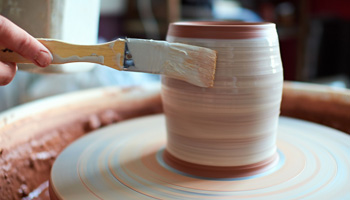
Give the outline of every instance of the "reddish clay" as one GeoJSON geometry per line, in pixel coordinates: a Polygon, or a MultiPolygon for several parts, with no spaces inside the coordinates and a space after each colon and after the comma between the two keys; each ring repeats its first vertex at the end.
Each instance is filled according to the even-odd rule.
{"type": "Polygon", "coordinates": [[[270,36],[271,32],[275,31],[275,24],[266,22],[259,23],[235,22],[223,22],[205,21],[200,22],[182,22],[170,23],[168,31],[168,36],[189,38],[212,39],[246,39],[270,36]]]}
{"type": "Polygon", "coordinates": [[[256,163],[248,165],[242,166],[226,167],[222,167],[202,165],[197,164],[184,161],[179,159],[172,155],[167,151],[165,149],[163,156],[164,161],[170,166],[182,172],[196,176],[208,178],[237,178],[251,176],[267,171],[275,166],[278,162],[278,154],[275,154],[271,157],[263,161],[256,163]]]}
{"type": "MultiPolygon", "coordinates": [[[[120,121],[140,116],[163,112],[159,93],[147,96],[148,92],[138,88],[134,88],[123,91],[117,90],[117,92],[107,93],[99,99],[87,99],[83,102],[77,103],[72,102],[69,106],[58,107],[52,110],[47,110],[42,113],[10,123],[0,128],[0,199],[21,199],[27,197],[29,193],[38,188],[39,186],[48,181],[51,167],[57,155],[69,144],[81,136],[103,126],[120,121]],[[147,97],[138,96],[132,100],[128,95],[134,96],[135,93],[140,94],[144,93],[147,97]],[[23,135],[27,138],[22,142],[23,135]],[[128,96],[127,100],[122,99],[128,96]]],[[[48,188],[42,188],[39,198],[44,199],[49,199],[48,188]]]]}

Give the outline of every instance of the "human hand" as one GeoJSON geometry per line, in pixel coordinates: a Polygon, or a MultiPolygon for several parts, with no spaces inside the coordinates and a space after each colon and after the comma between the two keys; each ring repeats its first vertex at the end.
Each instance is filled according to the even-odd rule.
{"type": "MultiPolygon", "coordinates": [[[[32,61],[36,65],[40,67],[45,67],[49,65],[52,60],[52,56],[48,49],[34,38],[25,31],[4,17],[0,15],[0,44],[8,49],[12,50],[12,51],[16,52],[25,58],[32,61]]],[[[11,82],[14,77],[17,70],[16,63],[3,62],[2,63],[0,59],[0,86],[5,85],[11,82]]]]}

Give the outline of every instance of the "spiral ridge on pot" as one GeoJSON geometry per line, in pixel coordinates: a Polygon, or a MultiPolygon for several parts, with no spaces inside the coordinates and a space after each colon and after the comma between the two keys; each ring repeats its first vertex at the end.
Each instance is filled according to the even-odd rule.
{"type": "MultiPolygon", "coordinates": [[[[170,26],[167,38],[168,42],[177,42],[206,47],[216,50],[218,54],[217,67],[213,88],[202,88],[188,84],[188,83],[162,76],[162,96],[167,128],[167,142],[166,151],[172,156],[183,161],[199,165],[225,167],[250,166],[269,159],[274,156],[278,159],[276,155],[276,134],[283,84],[283,71],[280,56],[278,38],[274,24],[270,23],[258,24],[226,24],[222,27],[211,23],[209,27],[201,24],[195,24],[196,29],[189,29],[189,33],[183,34],[187,37],[177,37],[176,23],[170,26]],[[207,35],[209,38],[197,38],[202,25],[213,35],[207,35]],[[230,28],[225,32],[226,36],[215,38],[215,30],[219,31],[218,35],[222,34],[226,26],[230,28]],[[241,37],[244,32],[249,32],[247,38],[241,37]],[[192,39],[190,34],[195,35],[192,39]]],[[[185,29],[180,22],[179,26],[184,33],[185,29]]],[[[191,23],[185,25],[191,28],[191,23]]]]}

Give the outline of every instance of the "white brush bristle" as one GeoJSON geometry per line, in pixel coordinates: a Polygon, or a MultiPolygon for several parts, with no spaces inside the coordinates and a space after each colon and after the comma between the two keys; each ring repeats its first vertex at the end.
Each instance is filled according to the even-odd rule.
{"type": "Polygon", "coordinates": [[[212,87],[214,83],[214,79],[216,66],[216,62],[217,56],[216,51],[206,48],[189,45],[182,44],[178,43],[170,43],[169,46],[170,50],[168,52],[168,59],[163,66],[163,70],[162,74],[169,76],[169,77],[179,79],[200,87],[212,87]]]}

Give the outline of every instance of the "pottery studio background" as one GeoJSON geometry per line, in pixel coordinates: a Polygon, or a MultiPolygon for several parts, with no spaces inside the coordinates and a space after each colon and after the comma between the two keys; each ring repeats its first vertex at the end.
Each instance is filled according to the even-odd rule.
{"type": "MultiPolygon", "coordinates": [[[[44,9],[46,4],[54,7],[55,3],[59,2],[66,7],[62,15],[69,16],[69,21],[60,23],[68,38],[79,43],[91,43],[88,39],[84,39],[84,35],[92,34],[95,43],[100,43],[122,37],[147,38],[164,40],[170,22],[182,20],[216,20],[259,21],[268,21],[276,23],[280,41],[280,46],[285,80],[289,80],[318,83],[341,87],[349,87],[350,61],[350,4],[348,0],[245,0],[78,0],[74,1],[50,0],[31,0],[31,4],[39,8],[44,9]],[[81,22],[88,23],[88,28],[78,28],[81,22]],[[86,22],[89,17],[96,18],[96,23],[86,22]],[[94,9],[94,13],[88,11],[94,9]]],[[[47,75],[35,74],[19,71],[13,82],[4,87],[0,87],[0,111],[7,109],[16,105],[37,99],[62,93],[101,86],[118,85],[123,86],[156,83],[160,81],[160,76],[138,73],[130,73],[117,71],[104,66],[95,66],[90,70],[83,70],[79,73],[47,75]]],[[[26,8],[19,8],[26,0],[0,0],[0,15],[20,14],[21,18],[16,23],[24,23],[26,16],[33,6],[26,8]]],[[[27,26],[40,26],[40,20],[38,20],[27,26]]],[[[54,18],[48,14],[46,18],[51,18],[53,24],[60,18],[54,18]]],[[[43,9],[35,12],[44,12],[43,9]]],[[[37,37],[39,36],[27,31],[37,37]]]]}

